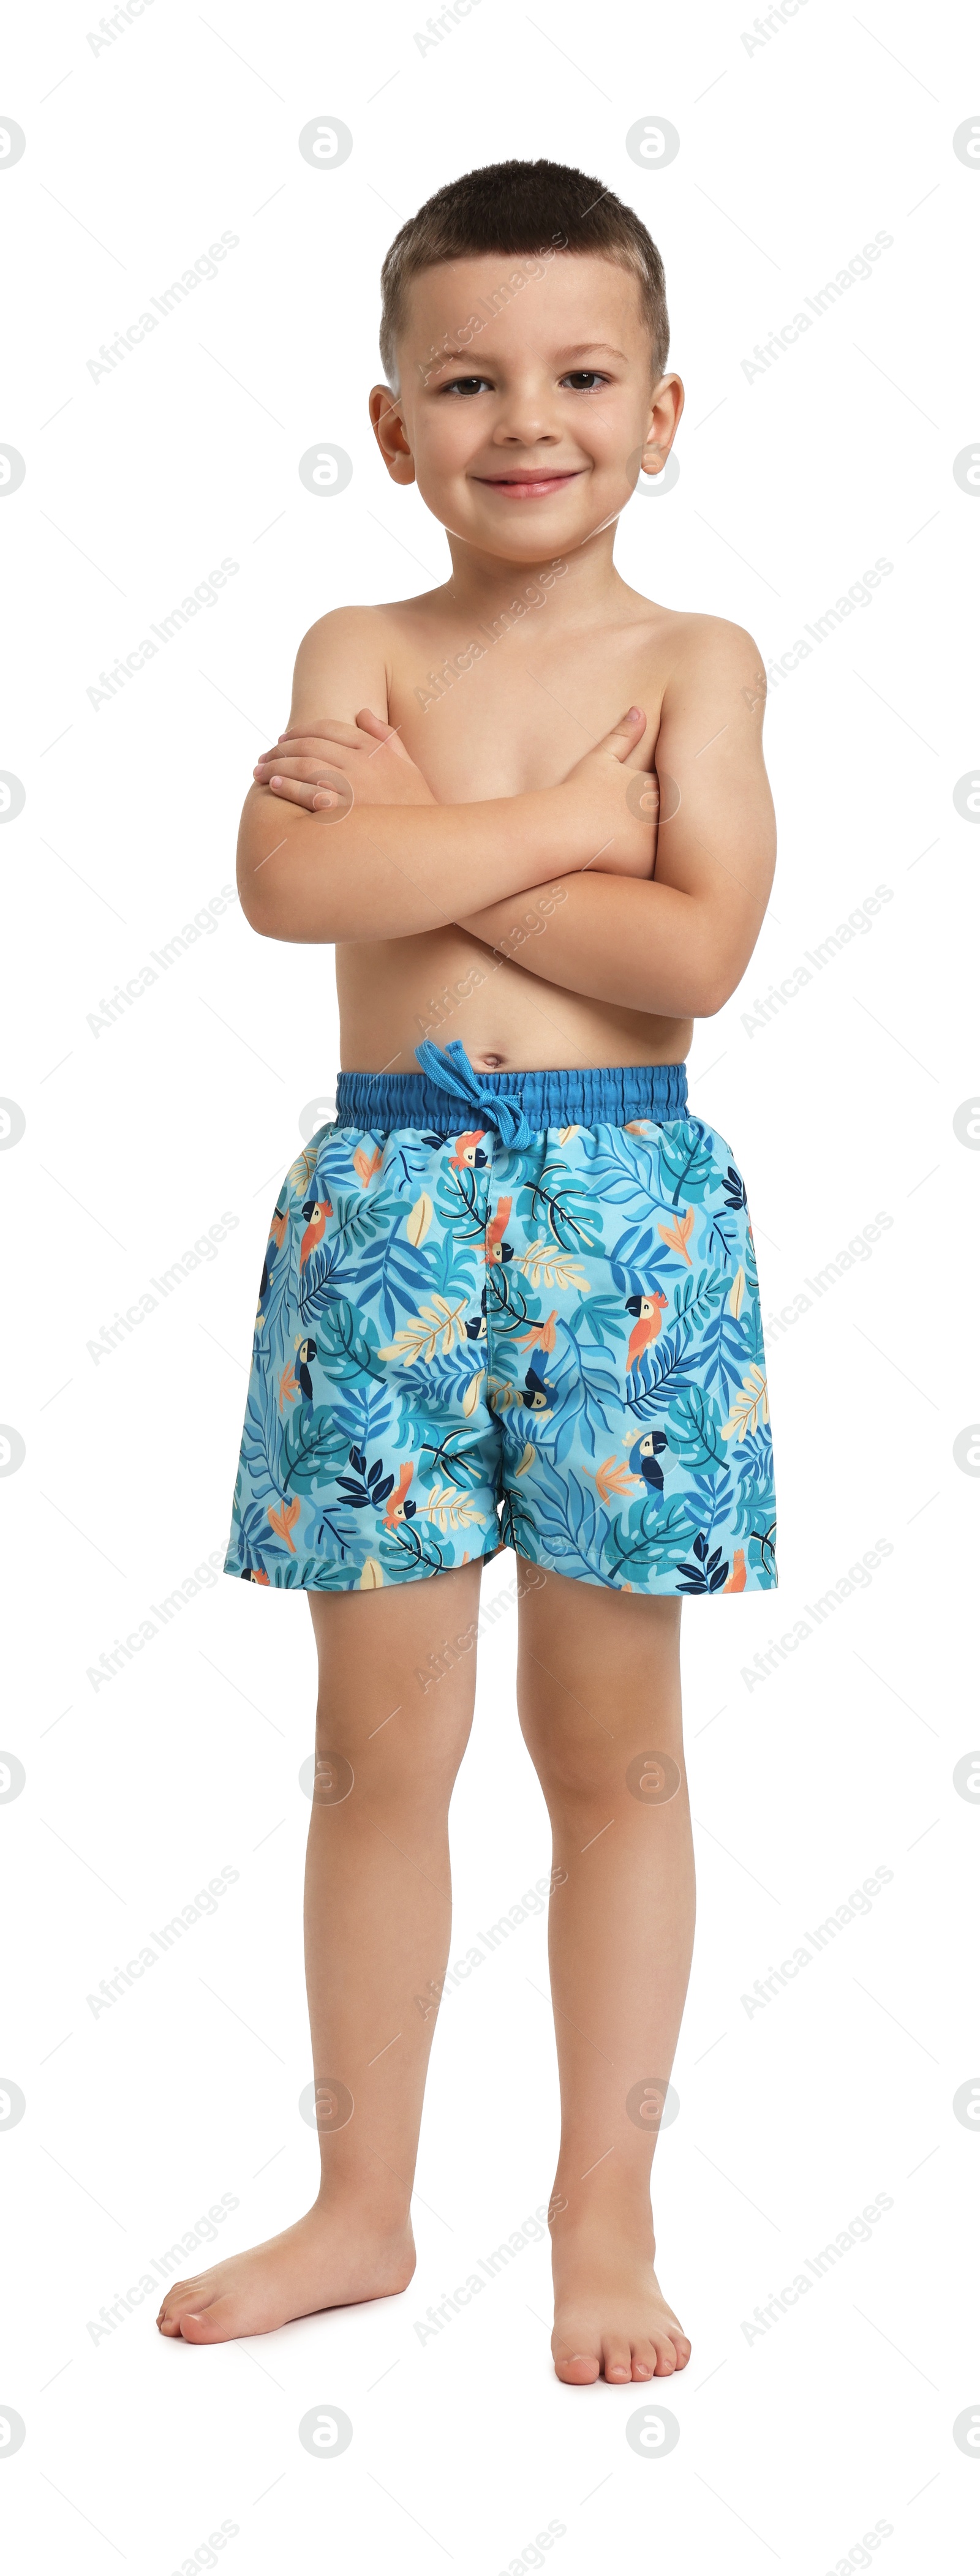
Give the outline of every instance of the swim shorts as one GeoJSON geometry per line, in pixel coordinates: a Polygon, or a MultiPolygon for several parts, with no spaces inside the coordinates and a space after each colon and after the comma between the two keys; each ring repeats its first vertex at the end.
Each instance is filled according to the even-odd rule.
{"type": "Polygon", "coordinates": [[[688,1108],[684,1064],[476,1075],[458,1041],[444,1052],[427,1041],[417,1074],[341,1073],[335,1121],[319,1129],[291,1169],[276,1202],[263,1270],[226,1572],[276,1587],[346,1591],[408,1582],[511,1547],[533,1563],[584,1582],[647,1594],[688,1595],[772,1589],[777,1583],[772,1445],[756,1260],[744,1182],[727,1141],[688,1108]]]}

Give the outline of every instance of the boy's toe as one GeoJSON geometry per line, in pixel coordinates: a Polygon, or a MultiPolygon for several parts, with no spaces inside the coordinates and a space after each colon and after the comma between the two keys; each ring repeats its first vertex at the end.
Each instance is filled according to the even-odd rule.
{"type": "Polygon", "coordinates": [[[580,2385],[592,2384],[598,2379],[600,2371],[600,2360],[598,2354],[578,2352],[570,2353],[559,2350],[553,2356],[556,2375],[567,2384],[580,2385]]]}
{"type": "Polygon", "coordinates": [[[632,2373],[634,2380],[645,2380],[655,2375],[658,2357],[656,2347],[652,2341],[644,2339],[639,2341],[633,2346],[632,2373]]]}
{"type": "Polygon", "coordinates": [[[632,2373],[632,2357],[629,2343],[625,2337],[620,2335],[609,2335],[603,2342],[603,2358],[604,2374],[607,2382],[622,2382],[630,2380],[632,2373]]]}
{"type": "Polygon", "coordinates": [[[207,2305],[202,2304],[196,2311],[191,2304],[180,2309],[178,2320],[178,2326],[181,2337],[188,2342],[202,2344],[229,2339],[229,2321],[232,2303],[228,2298],[213,2300],[207,2305]]]}

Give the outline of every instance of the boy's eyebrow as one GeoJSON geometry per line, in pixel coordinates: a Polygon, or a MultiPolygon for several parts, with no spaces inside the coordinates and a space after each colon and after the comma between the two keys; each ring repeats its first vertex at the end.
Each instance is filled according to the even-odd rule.
{"type": "Polygon", "coordinates": [[[625,361],[625,353],[605,342],[591,342],[553,352],[556,362],[572,360],[577,357],[599,354],[605,354],[625,361]]]}
{"type": "MultiPolygon", "coordinates": [[[[568,364],[576,359],[604,354],[625,363],[625,353],[609,344],[602,342],[592,342],[561,349],[550,354],[555,365],[568,364]]],[[[442,349],[437,359],[432,360],[429,371],[433,373],[443,365],[472,359],[472,345],[466,347],[442,349]]],[[[482,371],[472,364],[469,371],[475,375],[482,371]]],[[[491,358],[487,359],[488,364],[498,363],[491,358]]]]}

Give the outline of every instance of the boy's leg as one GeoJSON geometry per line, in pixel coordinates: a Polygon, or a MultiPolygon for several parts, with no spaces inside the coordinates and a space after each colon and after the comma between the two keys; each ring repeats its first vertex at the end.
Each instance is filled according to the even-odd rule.
{"type": "Polygon", "coordinates": [[[642,2379],[686,2365],[691,2346],[656,2282],[649,2184],[658,2096],[670,2073],[689,1975],[694,1919],[693,1855],[682,1744],[679,1659],[680,1599],[615,1592],[538,1570],[538,1580],[521,1585],[518,1693],[522,1728],[550,1810],[558,1882],[550,1899],[549,1942],[562,2104],[562,2138],[551,2214],[557,2316],[552,2346],[558,2377],[571,2382],[642,2379]]]}
{"type": "Polygon", "coordinates": [[[480,1561],[440,1575],[371,1593],[309,1594],[318,1650],[317,1767],[308,1846],[305,1907],[307,1977],[322,2163],[322,2185],[312,2209],[284,2233],[169,2290],[158,2315],[161,2330],[199,2343],[267,2331],[292,2317],[405,2289],[415,2263],[409,2213],[426,2070],[451,1923],[447,1814],[451,1791],[473,1719],[480,1561]],[[440,1678],[425,1670],[433,1652],[442,1659],[440,1678]]]}

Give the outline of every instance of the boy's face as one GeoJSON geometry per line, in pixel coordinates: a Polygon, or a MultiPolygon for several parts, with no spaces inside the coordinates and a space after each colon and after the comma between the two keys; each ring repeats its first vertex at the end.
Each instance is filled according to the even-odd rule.
{"type": "Polygon", "coordinates": [[[558,253],[552,258],[485,256],[433,267],[412,280],[399,354],[401,392],[375,387],[370,405],[376,436],[394,480],[418,483],[423,500],[448,531],[485,555],[527,564],[574,550],[619,514],[637,483],[641,455],[648,467],[664,464],[683,406],[683,390],[676,375],[652,380],[650,341],[634,276],[600,256],[558,253]]]}

